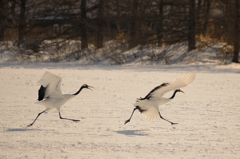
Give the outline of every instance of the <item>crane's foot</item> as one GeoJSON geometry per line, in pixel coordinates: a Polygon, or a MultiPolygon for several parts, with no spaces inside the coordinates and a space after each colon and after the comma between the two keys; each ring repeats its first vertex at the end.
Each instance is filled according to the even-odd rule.
{"type": "Polygon", "coordinates": [[[130,119],[129,119],[125,121],[124,125],[128,123],[129,121],[130,123],[130,119]]]}
{"type": "Polygon", "coordinates": [[[26,126],[29,127],[30,127],[34,124],[30,124],[28,125],[26,126]]]}

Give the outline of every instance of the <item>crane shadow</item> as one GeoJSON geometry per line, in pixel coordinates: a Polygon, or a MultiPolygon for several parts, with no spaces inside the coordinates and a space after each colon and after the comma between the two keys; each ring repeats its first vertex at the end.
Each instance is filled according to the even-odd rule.
{"type": "Polygon", "coordinates": [[[11,132],[18,132],[31,131],[35,131],[39,129],[35,129],[21,128],[9,128],[6,130],[4,131],[11,132]]]}
{"type": "Polygon", "coordinates": [[[115,131],[116,133],[125,135],[130,136],[148,136],[148,133],[147,135],[146,130],[122,130],[120,131],[115,131]]]}

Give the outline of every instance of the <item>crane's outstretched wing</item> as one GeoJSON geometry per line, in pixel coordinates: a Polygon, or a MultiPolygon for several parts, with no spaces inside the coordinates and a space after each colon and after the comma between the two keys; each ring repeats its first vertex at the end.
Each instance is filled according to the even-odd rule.
{"type": "Polygon", "coordinates": [[[189,73],[184,75],[176,79],[167,83],[164,83],[156,87],[147,94],[146,97],[145,97],[141,99],[145,99],[156,98],[154,97],[159,98],[163,96],[163,95],[169,91],[175,90],[180,88],[183,87],[184,87],[191,83],[195,78],[195,74],[193,73],[189,73]]]}
{"type": "Polygon", "coordinates": [[[62,95],[61,88],[60,89],[61,83],[61,78],[49,72],[45,72],[41,80],[38,82],[41,86],[39,90],[39,95],[38,99],[39,101],[45,98],[49,98],[49,97],[53,98],[57,98],[62,95]]]}

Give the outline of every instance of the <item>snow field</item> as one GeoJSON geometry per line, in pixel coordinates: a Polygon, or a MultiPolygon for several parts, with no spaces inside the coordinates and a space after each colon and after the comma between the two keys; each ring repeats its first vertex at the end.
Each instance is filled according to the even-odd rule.
{"type": "Polygon", "coordinates": [[[0,158],[77,158],[157,158],[226,158],[237,159],[240,155],[240,108],[239,103],[240,75],[238,70],[214,68],[210,67],[173,66],[90,66],[55,64],[38,65],[32,64],[19,64],[0,68],[0,138],[0,158]],[[173,126],[164,120],[156,119],[149,122],[145,120],[143,115],[136,111],[132,119],[128,124],[124,125],[124,121],[130,117],[136,98],[143,97],[154,87],[189,72],[196,73],[196,79],[189,85],[182,89],[185,93],[178,93],[173,101],[160,107],[160,111],[163,117],[178,124],[173,126]],[[27,128],[28,124],[34,120],[38,113],[44,110],[44,106],[33,104],[37,99],[37,92],[39,88],[37,82],[46,70],[62,77],[62,93],[74,93],[85,83],[96,88],[92,90],[84,90],[76,97],[67,102],[61,109],[62,116],[82,120],[78,123],[65,120],[60,120],[56,109],[41,115],[32,127],[27,128]]]}

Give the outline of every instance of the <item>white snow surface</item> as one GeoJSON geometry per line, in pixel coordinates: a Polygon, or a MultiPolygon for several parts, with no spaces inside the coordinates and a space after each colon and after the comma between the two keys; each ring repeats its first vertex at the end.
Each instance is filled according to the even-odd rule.
{"type": "Polygon", "coordinates": [[[111,159],[136,158],[140,159],[153,158],[165,158],[170,159],[191,158],[223,159],[227,158],[236,159],[240,157],[240,105],[239,101],[240,79],[240,69],[238,64],[222,65],[140,65],[126,65],[122,66],[102,65],[84,65],[76,63],[0,63],[0,70],[0,159],[24,158],[35,159],[61,159],[90,158],[111,159]],[[127,125],[123,124],[131,115],[136,98],[143,97],[154,87],[189,72],[196,73],[196,78],[190,85],[181,89],[186,93],[178,93],[172,102],[160,106],[161,115],[167,119],[178,124],[173,126],[160,118],[148,122],[140,112],[136,111],[131,121],[127,125]],[[77,123],[66,120],[60,120],[57,111],[53,110],[41,115],[32,127],[26,128],[35,118],[37,114],[45,109],[43,106],[34,104],[37,100],[37,92],[40,87],[37,83],[46,70],[62,77],[62,93],[74,93],[85,83],[96,88],[92,90],[84,90],[77,96],[65,104],[61,109],[61,116],[81,120],[77,123]]]}

